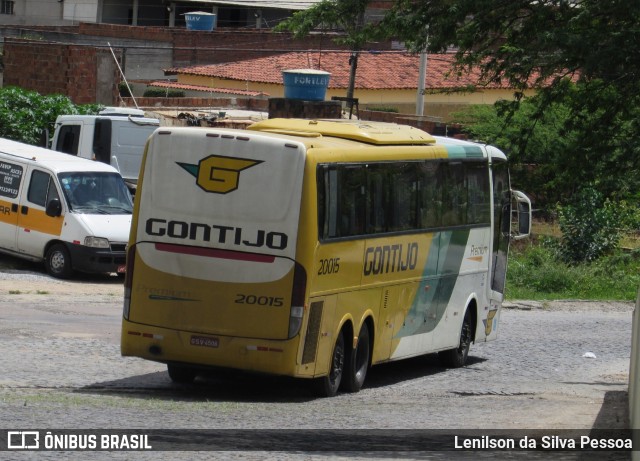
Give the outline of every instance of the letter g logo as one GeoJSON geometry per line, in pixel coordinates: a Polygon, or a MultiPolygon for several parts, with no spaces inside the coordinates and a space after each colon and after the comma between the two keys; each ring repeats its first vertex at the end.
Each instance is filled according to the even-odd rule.
{"type": "Polygon", "coordinates": [[[182,163],[178,162],[179,165],[195,177],[197,185],[207,192],[225,194],[235,190],[238,188],[240,172],[262,162],[254,160],[212,155],[203,159],[196,165],[182,163]]]}

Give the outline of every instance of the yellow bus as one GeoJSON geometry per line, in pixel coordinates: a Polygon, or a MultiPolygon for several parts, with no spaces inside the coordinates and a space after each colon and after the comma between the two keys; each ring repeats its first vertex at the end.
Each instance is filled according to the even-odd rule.
{"type": "Polygon", "coordinates": [[[505,155],[495,147],[436,137],[418,129],[402,125],[345,120],[272,119],[256,123],[247,130],[208,128],[160,128],[149,138],[141,171],[128,249],[121,345],[122,354],[165,363],[172,381],[189,382],[204,370],[218,367],[312,379],[321,396],[334,396],[340,389],[354,393],[362,387],[369,366],[437,351],[448,366],[464,366],[472,342],[495,340],[504,290],[509,239],[526,237],[530,228],[531,204],[524,194],[511,190],[505,155]]]}

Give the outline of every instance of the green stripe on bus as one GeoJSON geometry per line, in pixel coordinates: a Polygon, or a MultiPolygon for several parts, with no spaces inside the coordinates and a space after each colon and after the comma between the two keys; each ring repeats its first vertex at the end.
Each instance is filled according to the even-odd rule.
{"type": "Polygon", "coordinates": [[[415,298],[402,326],[394,338],[399,338],[433,331],[444,315],[458,277],[469,236],[471,230],[464,230],[446,231],[434,235],[433,242],[423,272],[423,279],[420,283],[415,298]],[[442,263],[438,262],[439,258],[443,258],[442,263]],[[438,265],[440,269],[438,274],[438,265]]]}

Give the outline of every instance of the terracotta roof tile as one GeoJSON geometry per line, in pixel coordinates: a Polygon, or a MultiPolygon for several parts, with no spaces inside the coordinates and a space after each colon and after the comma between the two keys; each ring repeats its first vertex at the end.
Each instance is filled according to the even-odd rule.
{"type": "MultiPolygon", "coordinates": [[[[348,87],[350,67],[349,62],[350,52],[328,51],[330,52],[294,52],[249,60],[219,64],[166,69],[166,74],[182,74],[222,78],[234,80],[282,84],[282,71],[290,69],[317,69],[331,73],[329,88],[343,89],[348,87]]],[[[399,52],[387,52],[362,52],[359,57],[356,78],[356,89],[417,89],[420,59],[418,55],[399,52]]],[[[476,71],[458,76],[452,74],[454,54],[428,54],[426,80],[426,89],[448,89],[480,84],[480,73],[476,71]]],[[[489,88],[506,88],[495,83],[489,88]]]]}

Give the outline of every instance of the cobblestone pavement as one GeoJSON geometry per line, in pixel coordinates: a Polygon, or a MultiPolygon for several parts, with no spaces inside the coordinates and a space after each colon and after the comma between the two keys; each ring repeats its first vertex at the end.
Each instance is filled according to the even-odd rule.
{"type": "MultiPolygon", "coordinates": [[[[163,365],[119,356],[122,281],[100,278],[66,283],[36,274],[29,275],[0,272],[0,359],[4,372],[0,377],[0,415],[5,429],[172,429],[423,429],[476,430],[507,429],[543,430],[604,428],[618,430],[628,427],[627,392],[633,303],[584,302],[512,303],[502,310],[499,338],[494,342],[472,345],[468,367],[444,370],[433,355],[373,367],[361,392],[354,394],[341,394],[332,399],[315,399],[304,381],[250,375],[208,376],[189,386],[172,384],[163,365]]],[[[136,454],[135,459],[171,459],[186,456],[190,459],[338,459],[340,454],[291,454],[275,452],[219,452],[199,453],[157,452],[136,454]]],[[[420,454],[413,452],[391,456],[367,451],[344,457],[364,459],[378,458],[449,459],[451,452],[420,454]]],[[[107,453],[39,453],[30,454],[35,459],[106,459],[107,453]]],[[[458,459],[511,459],[506,452],[497,457],[494,452],[456,452],[458,459]]],[[[555,459],[592,459],[575,452],[545,453],[555,459]]],[[[110,459],[131,459],[131,453],[108,453],[110,459]]],[[[6,453],[17,459],[29,459],[26,453],[6,453]]],[[[514,453],[513,458],[533,453],[514,453]]]]}

